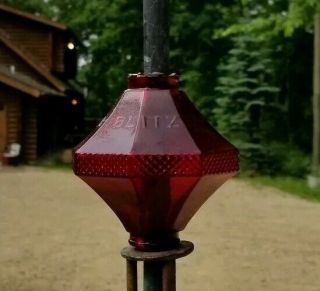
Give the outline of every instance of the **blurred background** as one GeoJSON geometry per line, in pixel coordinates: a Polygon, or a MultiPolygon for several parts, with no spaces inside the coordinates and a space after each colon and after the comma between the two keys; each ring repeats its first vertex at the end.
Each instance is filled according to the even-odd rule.
{"type": "MultiPolygon", "coordinates": [[[[224,192],[234,193],[225,200],[217,198],[217,212],[230,219],[228,227],[235,227],[234,212],[243,215],[243,209],[247,207],[254,213],[241,222],[239,236],[228,232],[223,234],[231,240],[222,241],[215,256],[221,259],[218,280],[199,270],[198,276],[205,282],[202,290],[213,290],[212,284],[219,284],[216,290],[247,290],[254,286],[255,290],[319,290],[320,250],[316,242],[320,240],[319,212],[320,190],[320,130],[320,4],[318,0],[235,0],[213,1],[172,0],[170,8],[170,68],[181,76],[181,87],[214,127],[241,150],[241,175],[224,192]],[[229,252],[227,260],[231,265],[232,255],[254,263],[247,267],[238,265],[234,267],[234,272],[242,268],[258,269],[257,281],[248,274],[241,278],[233,275],[228,279],[223,257],[224,251],[229,252]],[[262,223],[252,231],[253,238],[245,232],[253,217],[262,223]],[[227,207],[242,196],[239,189],[247,193],[233,212],[227,207]],[[264,257],[282,255],[284,261],[274,261],[267,265],[264,257]],[[251,242],[254,248],[227,246],[235,237],[237,246],[251,242]],[[281,249],[287,238],[292,239],[294,249],[281,249]],[[274,189],[274,187],[311,201],[305,201],[274,189]],[[263,240],[271,242],[270,247],[264,248],[259,244],[263,240]],[[263,227],[271,222],[276,226],[265,232],[263,227]],[[287,261],[293,251],[300,259],[287,261]],[[287,287],[287,280],[295,282],[287,287]],[[303,269],[294,269],[304,263],[303,269]],[[283,273],[274,272],[279,267],[283,273]],[[269,239],[263,235],[275,235],[269,239]]],[[[87,290],[76,279],[69,285],[46,285],[36,275],[27,273],[35,267],[23,267],[23,260],[10,266],[11,255],[21,259],[21,254],[15,253],[21,246],[28,253],[45,232],[41,232],[41,218],[46,216],[45,211],[29,221],[39,231],[32,236],[35,243],[19,245],[28,235],[25,226],[16,215],[26,210],[32,218],[34,208],[45,207],[49,212],[63,204],[61,216],[52,215],[52,226],[64,224],[62,217],[70,217],[79,223],[74,236],[86,253],[94,245],[84,238],[81,245],[81,226],[87,218],[83,214],[92,212],[84,201],[74,213],[67,206],[73,204],[64,196],[52,198],[50,193],[72,192],[74,187],[80,192],[91,192],[84,186],[74,186],[80,184],[70,173],[71,151],[99,122],[113,106],[125,88],[128,74],[142,71],[143,61],[142,1],[121,0],[0,0],[0,152],[3,156],[0,174],[0,191],[3,206],[0,239],[0,260],[9,272],[1,275],[0,290],[87,290]],[[20,281],[40,280],[39,285],[14,285],[17,264],[21,267],[20,281]],[[57,189],[57,183],[71,183],[65,188],[57,189]],[[25,190],[34,202],[20,196],[25,190]],[[40,206],[41,197],[47,197],[40,206]],[[37,183],[41,180],[45,181],[42,186],[37,183]],[[40,196],[42,190],[48,196],[40,196]],[[24,235],[16,237],[20,230],[24,235]],[[18,244],[12,249],[12,241],[18,244]],[[81,219],[76,215],[81,210],[81,219]]],[[[124,290],[118,277],[114,285],[87,285],[94,290],[124,290]]],[[[206,238],[192,232],[186,234],[199,245],[207,246],[206,238]]],[[[64,235],[72,231],[74,224],[70,223],[63,234],[55,234],[54,238],[63,245],[64,235]]],[[[53,260],[48,263],[50,270],[62,267],[53,260]]],[[[97,228],[97,243],[101,244],[100,233],[108,230],[97,228]]],[[[45,265],[47,252],[43,250],[41,264],[45,265]]],[[[119,224],[119,240],[126,242],[119,224]]],[[[116,245],[109,250],[116,253],[122,245],[116,245]]],[[[63,250],[68,253],[75,246],[71,238],[70,249],[63,250]]],[[[213,228],[211,220],[206,220],[205,225],[213,228]]],[[[72,266],[81,265],[75,258],[72,266]]],[[[124,278],[124,272],[113,276],[124,278]]],[[[194,225],[201,225],[201,220],[195,220],[194,225]]],[[[53,274],[52,281],[61,282],[53,274]]],[[[58,248],[54,243],[49,252],[58,248]]],[[[212,265],[204,263],[209,271],[212,265]]],[[[223,231],[217,222],[217,229],[223,231]]]]}

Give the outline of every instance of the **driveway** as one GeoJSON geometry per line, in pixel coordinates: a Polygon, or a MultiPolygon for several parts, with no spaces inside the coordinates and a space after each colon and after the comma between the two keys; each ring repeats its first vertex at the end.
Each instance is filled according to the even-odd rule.
{"type": "MultiPolygon", "coordinates": [[[[125,290],[125,262],[118,252],[127,244],[127,234],[114,214],[92,190],[70,172],[38,168],[27,167],[19,169],[0,169],[0,291],[89,291],[125,290]]],[[[235,179],[226,183],[201,209],[181,235],[181,239],[190,240],[195,244],[195,251],[187,257],[177,260],[177,289],[187,291],[246,291],[250,290],[287,291],[320,291],[320,203],[308,202],[272,188],[253,186],[243,181],[235,179]]]]}

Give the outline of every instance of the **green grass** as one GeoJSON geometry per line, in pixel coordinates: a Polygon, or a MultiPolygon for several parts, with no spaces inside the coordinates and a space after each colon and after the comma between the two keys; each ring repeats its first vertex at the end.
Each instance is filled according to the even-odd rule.
{"type": "Polygon", "coordinates": [[[290,177],[281,177],[259,176],[261,177],[249,178],[243,178],[247,181],[255,185],[261,185],[274,187],[304,199],[320,202],[320,188],[312,189],[308,187],[306,180],[290,177]]]}
{"type": "Polygon", "coordinates": [[[69,172],[72,171],[72,164],[68,164],[60,162],[55,162],[57,161],[51,162],[49,162],[41,160],[35,163],[31,164],[28,164],[35,167],[39,167],[50,170],[54,170],[69,171],[69,172]]]}
{"type": "Polygon", "coordinates": [[[39,164],[35,166],[37,166],[47,169],[51,170],[55,170],[68,171],[68,172],[72,171],[72,165],[68,164],[59,163],[55,164],[39,164]]]}
{"type": "Polygon", "coordinates": [[[41,158],[35,163],[32,165],[37,166],[38,166],[43,168],[55,170],[70,171],[72,170],[72,165],[70,164],[65,163],[61,161],[61,151],[55,151],[57,152],[52,152],[41,158]]]}

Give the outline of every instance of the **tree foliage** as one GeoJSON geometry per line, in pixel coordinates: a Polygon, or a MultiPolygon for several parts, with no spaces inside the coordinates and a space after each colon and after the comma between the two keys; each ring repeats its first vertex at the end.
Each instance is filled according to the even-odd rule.
{"type": "Polygon", "coordinates": [[[279,117],[285,109],[283,105],[279,101],[278,95],[280,90],[274,83],[277,81],[272,78],[274,74],[274,70],[271,58],[271,50],[267,48],[264,43],[257,42],[255,38],[247,34],[245,35],[239,35],[233,38],[234,47],[229,52],[224,63],[220,63],[218,85],[216,88],[216,105],[213,110],[214,116],[218,129],[226,136],[233,140],[241,150],[243,157],[252,162],[252,169],[259,170],[261,159],[267,160],[266,150],[268,141],[269,132],[277,129],[278,125],[275,118],[274,122],[270,123],[270,112],[279,117]]]}

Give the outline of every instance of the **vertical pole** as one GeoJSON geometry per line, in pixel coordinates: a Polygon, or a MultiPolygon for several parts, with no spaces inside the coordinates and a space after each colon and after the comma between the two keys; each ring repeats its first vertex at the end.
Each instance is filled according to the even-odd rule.
{"type": "Polygon", "coordinates": [[[166,261],[163,268],[163,291],[176,291],[176,261],[174,260],[169,260],[171,261],[166,261]]]}
{"type": "Polygon", "coordinates": [[[167,261],[145,262],[144,265],[144,291],[176,291],[176,263],[174,259],[167,261]]]}
{"type": "Polygon", "coordinates": [[[137,261],[129,260],[127,260],[127,291],[136,291],[138,290],[137,281],[137,261]]]}
{"type": "Polygon", "coordinates": [[[149,262],[144,262],[144,291],[163,291],[162,277],[163,269],[163,262],[159,261],[153,261],[149,262]]]}
{"type": "Polygon", "coordinates": [[[193,251],[194,247],[192,243],[187,241],[181,241],[180,245],[175,249],[156,252],[144,252],[135,250],[132,246],[122,249],[121,256],[127,259],[127,275],[128,291],[136,291],[137,285],[137,261],[144,261],[144,291],[176,291],[176,259],[184,257],[191,253],[193,251]]]}
{"type": "Polygon", "coordinates": [[[169,35],[168,6],[169,0],[143,0],[143,14],[144,36],[144,74],[161,73],[168,73],[169,44],[169,35]]]}
{"type": "Polygon", "coordinates": [[[314,62],[313,91],[313,148],[312,173],[315,177],[319,176],[320,160],[320,14],[316,12],[314,23],[314,62]]]}

